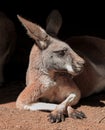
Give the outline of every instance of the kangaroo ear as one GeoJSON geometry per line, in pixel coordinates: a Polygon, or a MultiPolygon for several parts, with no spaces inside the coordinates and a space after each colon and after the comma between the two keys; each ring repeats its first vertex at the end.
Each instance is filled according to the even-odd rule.
{"type": "Polygon", "coordinates": [[[62,23],[62,17],[59,11],[57,10],[53,10],[49,15],[46,22],[47,23],[46,28],[46,32],[49,34],[56,36],[58,33],[61,27],[62,23]]]}
{"type": "Polygon", "coordinates": [[[40,49],[44,49],[47,48],[50,42],[50,37],[49,36],[45,31],[45,30],[38,25],[34,23],[32,23],[32,22],[25,19],[18,15],[17,16],[18,18],[25,28],[26,28],[27,32],[28,35],[35,40],[40,49]]]}

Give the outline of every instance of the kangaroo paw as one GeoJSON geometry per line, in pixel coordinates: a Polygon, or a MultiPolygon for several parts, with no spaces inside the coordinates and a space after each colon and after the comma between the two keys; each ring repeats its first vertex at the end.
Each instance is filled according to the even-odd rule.
{"type": "Polygon", "coordinates": [[[65,117],[63,112],[60,112],[56,110],[52,111],[48,116],[48,120],[52,123],[57,122],[55,123],[61,122],[65,120],[65,117]]]}
{"type": "Polygon", "coordinates": [[[86,115],[81,111],[76,110],[69,106],[68,106],[67,110],[69,118],[70,117],[76,119],[81,119],[86,118],[86,115]]]}

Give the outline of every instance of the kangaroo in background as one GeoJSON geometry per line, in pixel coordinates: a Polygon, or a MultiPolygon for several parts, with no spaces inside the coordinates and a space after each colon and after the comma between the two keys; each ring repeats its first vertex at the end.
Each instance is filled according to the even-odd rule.
{"type": "Polygon", "coordinates": [[[85,60],[84,71],[78,76],[74,77],[74,79],[73,79],[80,90],[81,92],[81,96],[84,97],[90,96],[91,94],[101,92],[103,90],[105,90],[105,40],[103,39],[92,36],[74,36],[76,37],[72,37],[66,40],[67,43],[85,60]]]}
{"type": "Polygon", "coordinates": [[[10,59],[13,52],[15,48],[16,42],[16,32],[14,24],[3,12],[0,12],[0,86],[2,86],[5,81],[4,76],[4,67],[7,62],[8,64],[8,62],[10,59]]]}
{"type": "MultiPolygon", "coordinates": [[[[21,21],[23,25],[26,29],[29,36],[35,40],[35,44],[34,44],[30,53],[29,61],[29,65],[27,70],[26,79],[26,85],[25,89],[21,92],[17,99],[16,104],[17,108],[21,109],[34,111],[37,110],[47,110],[51,111],[51,112],[48,117],[49,121],[53,123],[53,122],[57,122],[64,121],[65,117],[65,115],[73,118],[77,118],[81,119],[86,117],[84,113],[75,109],[72,108],[72,106],[76,105],[82,97],[88,96],[93,93],[103,89],[104,87],[104,76],[102,77],[98,74],[98,70],[96,70],[95,65],[93,65],[89,58],[84,56],[84,55],[79,54],[84,57],[83,58],[81,57],[75,52],[71,49],[69,45],[71,43],[69,38],[68,40],[68,44],[67,43],[55,38],[58,33],[60,28],[62,24],[62,18],[60,14],[57,10],[55,10],[51,12],[51,13],[48,17],[47,22],[46,31],[38,25],[27,20],[18,15],[19,20],[21,21]],[[98,83],[97,87],[96,83],[98,83]]],[[[85,44],[84,41],[83,44],[85,44]]]]}

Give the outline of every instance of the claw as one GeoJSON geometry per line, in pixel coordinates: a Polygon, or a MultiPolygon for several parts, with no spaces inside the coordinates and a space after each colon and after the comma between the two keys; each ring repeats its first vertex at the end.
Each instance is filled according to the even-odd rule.
{"type": "Polygon", "coordinates": [[[71,113],[70,117],[74,118],[75,119],[81,119],[86,118],[86,116],[83,112],[75,110],[75,111],[71,113]]]}
{"type": "Polygon", "coordinates": [[[56,119],[56,123],[61,122],[63,122],[65,119],[64,115],[60,113],[60,114],[57,115],[56,119]]]}
{"type": "Polygon", "coordinates": [[[86,115],[81,111],[76,110],[74,109],[70,106],[67,107],[68,116],[75,119],[81,119],[86,118],[86,115]]]}
{"type": "Polygon", "coordinates": [[[51,121],[49,122],[54,123],[56,121],[54,116],[51,114],[49,114],[48,117],[48,121],[51,121]]]}
{"type": "Polygon", "coordinates": [[[65,119],[64,115],[62,113],[58,113],[54,114],[52,113],[48,115],[48,120],[52,123],[57,122],[55,123],[63,122],[65,119]]]}

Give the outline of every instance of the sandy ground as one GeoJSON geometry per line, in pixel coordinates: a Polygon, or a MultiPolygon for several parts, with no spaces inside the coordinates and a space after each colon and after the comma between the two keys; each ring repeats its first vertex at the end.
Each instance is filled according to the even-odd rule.
{"type": "Polygon", "coordinates": [[[5,87],[0,88],[0,130],[105,130],[105,92],[95,95],[92,96],[81,100],[78,105],[78,110],[82,111],[86,114],[87,118],[85,119],[79,120],[81,119],[76,119],[66,118],[64,122],[58,123],[52,123],[52,124],[48,121],[47,117],[49,113],[50,112],[35,111],[37,112],[25,111],[21,111],[16,108],[15,103],[17,97],[24,87],[24,86],[23,82],[12,82],[14,83],[10,83],[5,87]]]}

